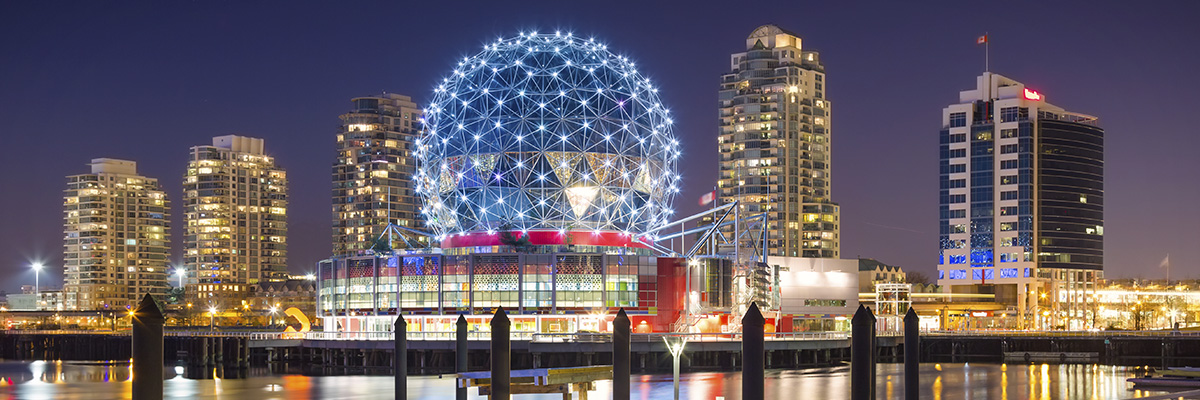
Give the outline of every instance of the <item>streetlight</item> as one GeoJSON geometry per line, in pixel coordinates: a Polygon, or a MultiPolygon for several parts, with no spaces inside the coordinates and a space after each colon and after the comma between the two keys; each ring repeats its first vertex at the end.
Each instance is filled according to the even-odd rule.
{"type": "Polygon", "coordinates": [[[179,283],[178,288],[182,289],[184,285],[184,280],[186,276],[186,272],[185,270],[181,268],[177,268],[175,271],[175,275],[177,275],[179,279],[179,283]]]}
{"type": "Polygon", "coordinates": [[[278,306],[271,306],[269,309],[271,316],[269,323],[269,327],[274,325],[274,318],[278,310],[278,306]]]}
{"type": "Polygon", "coordinates": [[[35,298],[40,299],[40,272],[44,266],[40,263],[33,263],[31,267],[35,272],[35,298]]]}
{"type": "Polygon", "coordinates": [[[207,309],[210,314],[210,331],[215,330],[214,325],[215,314],[217,310],[215,306],[211,306],[207,309]]]}
{"type": "Polygon", "coordinates": [[[311,273],[305,275],[305,280],[309,280],[310,281],[315,280],[315,275],[311,273]]]}
{"type": "Polygon", "coordinates": [[[687,342],[687,338],[681,338],[673,344],[665,335],[663,339],[669,351],[673,358],[673,370],[674,392],[674,399],[679,400],[680,396],[679,388],[680,360],[683,350],[687,342]]]}

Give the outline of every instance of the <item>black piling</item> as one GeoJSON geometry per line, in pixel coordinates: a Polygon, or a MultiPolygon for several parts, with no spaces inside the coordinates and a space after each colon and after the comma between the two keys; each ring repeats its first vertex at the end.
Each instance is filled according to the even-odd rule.
{"type": "Polygon", "coordinates": [[[613,322],[613,380],[613,400],[629,400],[631,393],[631,321],[622,307],[618,312],[613,322]]]}
{"type": "MultiPolygon", "coordinates": [[[[464,316],[460,315],[456,323],[456,348],[455,372],[468,372],[468,359],[467,330],[468,324],[464,316]]],[[[456,400],[467,400],[467,388],[456,386],[456,400]]]]}
{"type": "Polygon", "coordinates": [[[407,398],[407,323],[401,314],[396,319],[394,326],[394,340],[393,369],[395,377],[395,399],[404,400],[407,398]]]}
{"type": "Polygon", "coordinates": [[[861,304],[852,319],[851,364],[851,400],[874,400],[875,379],[873,358],[875,318],[870,310],[861,304]]]}
{"type": "Polygon", "coordinates": [[[764,328],[765,320],[756,303],[752,303],[742,319],[742,359],[743,363],[742,384],[742,400],[764,400],[765,369],[764,348],[764,328]]]}
{"type": "Polygon", "coordinates": [[[498,307],[491,321],[491,399],[500,400],[509,400],[511,377],[510,331],[511,323],[502,307],[498,307]]]}
{"type": "Polygon", "coordinates": [[[146,294],[133,312],[132,323],[132,398],[136,400],[163,399],[164,363],[163,347],[164,339],[163,327],[165,319],[161,311],[150,294],[146,294]]]}
{"type": "Polygon", "coordinates": [[[243,352],[242,363],[241,368],[248,369],[251,363],[251,350],[249,338],[242,338],[241,341],[242,341],[241,345],[243,352]]]}
{"type": "Polygon", "coordinates": [[[213,365],[213,360],[216,358],[212,354],[210,343],[211,343],[211,338],[205,337],[201,339],[200,344],[202,352],[202,356],[201,365],[205,366],[205,367],[213,365]]]}
{"type": "Polygon", "coordinates": [[[919,323],[919,319],[914,309],[910,307],[904,318],[904,376],[905,400],[917,400],[919,397],[919,356],[920,352],[919,323]]]}
{"type": "Polygon", "coordinates": [[[214,346],[211,352],[213,359],[213,365],[223,367],[225,363],[225,357],[224,353],[225,349],[223,337],[215,337],[212,342],[214,346]]]}

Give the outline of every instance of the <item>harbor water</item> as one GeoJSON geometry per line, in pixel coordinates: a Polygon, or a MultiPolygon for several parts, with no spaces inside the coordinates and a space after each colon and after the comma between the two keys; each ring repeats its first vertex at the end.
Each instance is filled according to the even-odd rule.
{"type": "MultiPolygon", "coordinates": [[[[939,400],[968,399],[1121,399],[1166,394],[1164,390],[1133,390],[1125,379],[1142,374],[1139,368],[1097,365],[1007,364],[930,364],[921,364],[921,398],[939,400]]],[[[313,371],[274,371],[264,368],[244,370],[236,378],[231,370],[187,371],[182,367],[168,366],[164,387],[166,399],[393,399],[393,378],[385,375],[340,375],[320,374],[313,371]]],[[[36,361],[32,362],[0,362],[0,399],[130,399],[131,375],[129,364],[90,364],[36,361]]],[[[769,370],[766,375],[765,393],[767,399],[848,399],[850,379],[848,367],[798,370],[769,370]]],[[[684,373],[681,378],[681,398],[690,400],[739,399],[742,383],[738,372],[684,373]]],[[[411,376],[408,385],[409,399],[453,399],[454,380],[448,376],[411,376]]],[[[669,375],[634,375],[632,386],[632,399],[672,399],[672,379],[669,375]]],[[[878,399],[903,399],[903,366],[899,364],[879,364],[877,371],[878,399]]],[[[611,381],[599,381],[588,398],[611,398],[611,381]]],[[[516,399],[561,399],[561,395],[519,395],[516,399]]],[[[474,389],[470,389],[470,398],[479,398],[474,389]]]]}

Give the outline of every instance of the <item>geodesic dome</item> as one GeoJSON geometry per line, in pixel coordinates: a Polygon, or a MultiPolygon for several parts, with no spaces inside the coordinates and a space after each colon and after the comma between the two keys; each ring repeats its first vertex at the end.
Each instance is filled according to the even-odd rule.
{"type": "Polygon", "coordinates": [[[604,44],[566,34],[525,33],[486,44],[480,53],[460,60],[449,76],[436,86],[431,104],[424,111],[424,132],[416,144],[418,193],[425,199],[421,212],[428,224],[442,237],[507,229],[528,231],[640,233],[669,220],[673,195],[679,191],[680,178],[675,165],[681,153],[679,142],[671,135],[670,111],[660,103],[656,89],[627,58],[610,53],[604,44]]]}

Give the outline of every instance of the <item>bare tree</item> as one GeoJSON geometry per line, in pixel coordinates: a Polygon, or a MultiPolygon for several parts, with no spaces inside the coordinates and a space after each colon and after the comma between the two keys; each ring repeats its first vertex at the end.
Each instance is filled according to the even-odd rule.
{"type": "Polygon", "coordinates": [[[914,271],[906,272],[906,283],[915,284],[921,284],[926,286],[930,285],[932,281],[929,276],[921,272],[914,271]]]}

